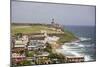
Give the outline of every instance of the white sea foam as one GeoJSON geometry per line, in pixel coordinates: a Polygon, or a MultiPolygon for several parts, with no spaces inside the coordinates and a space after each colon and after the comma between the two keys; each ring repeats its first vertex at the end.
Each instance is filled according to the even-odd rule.
{"type": "Polygon", "coordinates": [[[84,44],[79,43],[75,42],[70,42],[72,43],[65,43],[66,46],[69,46],[74,47],[72,46],[76,47],[74,46],[79,47],[85,47],[84,44]]]}
{"type": "Polygon", "coordinates": [[[80,41],[87,41],[91,40],[91,38],[79,37],[80,41]]]}
{"type": "Polygon", "coordinates": [[[80,47],[86,47],[82,44],[77,45],[80,47]]]}
{"type": "MultiPolygon", "coordinates": [[[[83,52],[86,50],[83,48],[88,47],[92,46],[88,44],[89,45],[84,44],[79,42],[80,43],[73,41],[75,42],[65,43],[64,46],[63,44],[61,48],[57,49],[57,51],[67,56],[72,56],[70,55],[75,56],[79,56],[77,57],[82,56],[83,56],[85,60],[86,61],[90,61],[91,59],[91,57],[83,52]]],[[[91,40],[89,39],[91,38],[81,38],[80,42],[81,41],[91,40]]]]}
{"type": "Polygon", "coordinates": [[[84,56],[85,60],[83,61],[90,61],[91,59],[92,58],[88,55],[86,55],[84,56]]]}
{"type": "Polygon", "coordinates": [[[83,44],[83,43],[81,43],[81,41],[88,41],[91,40],[91,38],[84,38],[84,37],[79,37],[79,40],[78,41],[73,41],[73,42],[66,43],[64,45],[71,46],[71,47],[74,46],[75,47],[76,46],[76,47],[90,47],[93,46],[94,44],[83,44]],[[80,40],[80,41],[79,41],[80,40]]]}

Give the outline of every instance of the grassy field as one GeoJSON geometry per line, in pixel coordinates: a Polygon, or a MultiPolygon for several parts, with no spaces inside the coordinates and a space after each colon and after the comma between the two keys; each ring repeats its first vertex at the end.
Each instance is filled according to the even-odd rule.
{"type": "Polygon", "coordinates": [[[65,43],[63,42],[67,42],[77,39],[74,35],[74,34],[69,31],[65,30],[67,31],[63,31],[59,32],[56,30],[54,30],[49,27],[45,25],[33,25],[31,26],[27,25],[29,26],[24,26],[12,25],[11,30],[11,34],[14,35],[17,33],[29,34],[32,33],[40,33],[42,29],[43,30],[48,31],[46,32],[50,34],[53,33],[58,33],[56,34],[60,33],[64,33],[64,34],[59,36],[60,38],[58,42],[65,43]]]}
{"type": "Polygon", "coordinates": [[[47,31],[47,33],[60,33],[62,32],[58,32],[49,28],[48,26],[42,26],[38,25],[28,26],[17,26],[13,25],[15,26],[12,25],[11,30],[12,35],[13,34],[20,33],[26,33],[24,34],[28,33],[26,34],[31,33],[39,33],[43,30],[47,31]]]}

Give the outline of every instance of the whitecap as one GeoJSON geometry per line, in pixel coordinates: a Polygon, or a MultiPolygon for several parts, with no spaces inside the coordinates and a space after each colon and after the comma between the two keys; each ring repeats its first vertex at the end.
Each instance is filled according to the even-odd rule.
{"type": "Polygon", "coordinates": [[[80,41],[87,41],[91,40],[91,38],[79,37],[80,41]]]}
{"type": "Polygon", "coordinates": [[[85,55],[84,57],[84,61],[90,61],[91,59],[92,58],[88,55],[85,55]]]}

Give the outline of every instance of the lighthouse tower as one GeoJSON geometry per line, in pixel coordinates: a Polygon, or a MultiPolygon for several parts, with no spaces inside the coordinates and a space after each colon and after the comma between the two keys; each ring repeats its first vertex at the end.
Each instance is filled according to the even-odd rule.
{"type": "Polygon", "coordinates": [[[54,19],[53,17],[52,20],[51,24],[54,25],[55,24],[54,19]]]}

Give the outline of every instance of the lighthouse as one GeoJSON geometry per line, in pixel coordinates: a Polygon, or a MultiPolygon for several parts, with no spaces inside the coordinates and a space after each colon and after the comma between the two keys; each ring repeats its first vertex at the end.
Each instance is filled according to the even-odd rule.
{"type": "Polygon", "coordinates": [[[53,19],[52,17],[51,26],[57,29],[59,29],[63,31],[64,31],[63,28],[63,26],[59,24],[55,23],[54,17],[53,19]]]}
{"type": "Polygon", "coordinates": [[[53,17],[52,20],[51,24],[54,25],[55,24],[54,19],[53,17]]]}

